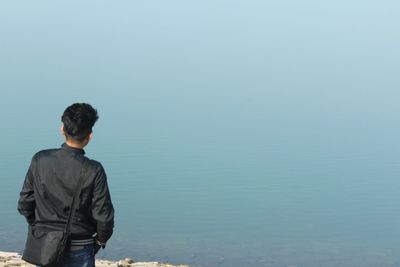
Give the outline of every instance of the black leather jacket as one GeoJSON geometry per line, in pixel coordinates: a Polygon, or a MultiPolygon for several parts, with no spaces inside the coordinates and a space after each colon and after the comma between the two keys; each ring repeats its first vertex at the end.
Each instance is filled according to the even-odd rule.
{"type": "MultiPolygon", "coordinates": [[[[57,149],[44,150],[35,154],[27,173],[18,203],[18,211],[27,218],[28,223],[37,225],[41,225],[56,229],[64,229],[77,182],[80,176],[80,173],[84,158],[85,151],[82,149],[73,148],[64,143],[61,148],[57,149]]],[[[114,222],[114,211],[107,183],[107,178],[104,170],[101,164],[97,161],[88,159],[87,164],[87,169],[82,186],[82,191],[80,197],[79,206],[76,212],[71,229],[72,239],[84,239],[97,234],[97,238],[102,242],[106,242],[111,236],[113,232],[114,222]]]]}

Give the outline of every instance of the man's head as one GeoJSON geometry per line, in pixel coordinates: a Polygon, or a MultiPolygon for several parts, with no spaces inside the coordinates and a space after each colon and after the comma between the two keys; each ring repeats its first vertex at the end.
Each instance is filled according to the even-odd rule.
{"type": "Polygon", "coordinates": [[[63,121],[62,131],[65,136],[67,141],[80,144],[86,145],[90,138],[92,133],[92,128],[97,120],[98,118],[97,110],[90,105],[85,103],[75,103],[68,107],[67,107],[62,116],[62,123],[63,121]]]}

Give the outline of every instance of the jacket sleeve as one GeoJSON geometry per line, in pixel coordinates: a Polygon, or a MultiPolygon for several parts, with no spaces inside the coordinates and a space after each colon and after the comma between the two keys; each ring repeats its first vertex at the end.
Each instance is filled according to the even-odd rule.
{"type": "Polygon", "coordinates": [[[100,241],[105,243],[111,236],[113,232],[114,224],[114,210],[107,182],[106,174],[102,166],[100,164],[100,169],[97,173],[95,178],[94,185],[92,204],[92,214],[93,218],[97,223],[97,239],[100,241]]]}
{"type": "Polygon", "coordinates": [[[22,214],[26,219],[29,224],[33,224],[35,221],[35,206],[36,206],[34,194],[34,187],[33,185],[35,169],[35,157],[34,157],[31,162],[30,166],[27,172],[22,189],[20,193],[20,197],[18,202],[18,206],[17,208],[20,214],[22,214]]]}

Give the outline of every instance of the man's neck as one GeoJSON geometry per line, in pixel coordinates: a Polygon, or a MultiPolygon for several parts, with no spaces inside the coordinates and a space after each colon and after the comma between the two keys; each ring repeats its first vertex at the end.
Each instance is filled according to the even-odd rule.
{"type": "Polygon", "coordinates": [[[66,140],[66,144],[70,147],[74,148],[83,149],[86,145],[85,141],[84,143],[79,143],[73,142],[69,140],[66,140]]]}

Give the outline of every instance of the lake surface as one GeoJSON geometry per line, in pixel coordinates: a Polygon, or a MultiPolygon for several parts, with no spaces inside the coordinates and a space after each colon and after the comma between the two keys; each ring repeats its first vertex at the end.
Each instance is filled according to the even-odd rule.
{"type": "Polygon", "coordinates": [[[113,259],[131,257],[135,260],[190,264],[194,266],[249,267],[274,266],[341,267],[400,266],[400,161],[399,49],[397,3],[377,4],[364,2],[360,5],[343,1],[327,4],[306,1],[301,4],[283,0],[278,3],[259,1],[204,1],[190,4],[184,1],[143,3],[73,2],[69,7],[56,2],[42,7],[27,2],[25,8],[13,3],[0,3],[1,58],[0,101],[1,132],[0,137],[0,251],[22,251],[25,240],[25,221],[16,211],[18,196],[32,155],[40,149],[59,147],[62,143],[60,115],[72,102],[88,102],[98,109],[100,118],[94,129],[94,138],[85,150],[87,156],[101,162],[106,170],[116,212],[115,234],[99,257],[113,259]]]}

